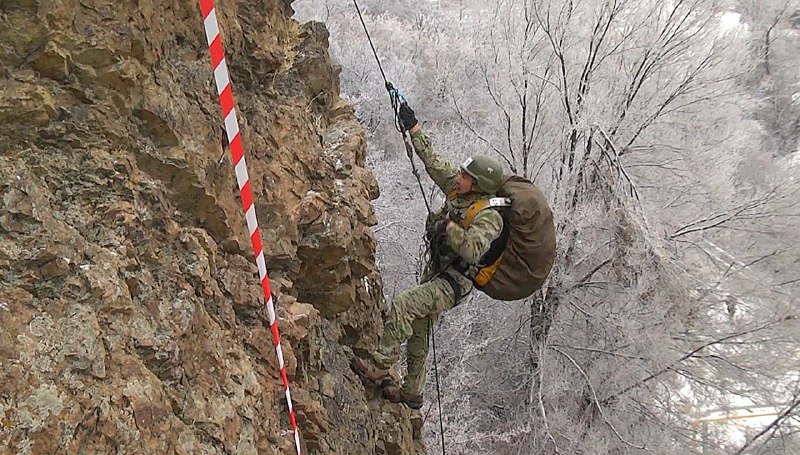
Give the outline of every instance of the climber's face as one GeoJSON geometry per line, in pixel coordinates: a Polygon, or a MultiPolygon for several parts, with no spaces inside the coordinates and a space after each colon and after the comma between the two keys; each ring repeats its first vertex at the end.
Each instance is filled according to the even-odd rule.
{"type": "Polygon", "coordinates": [[[455,178],[454,182],[453,187],[457,194],[461,195],[469,193],[473,188],[475,184],[474,178],[464,171],[462,170],[455,178]]]}

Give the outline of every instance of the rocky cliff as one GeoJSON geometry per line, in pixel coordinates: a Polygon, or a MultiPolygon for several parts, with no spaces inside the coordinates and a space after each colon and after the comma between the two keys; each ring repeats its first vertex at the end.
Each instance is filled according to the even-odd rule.
{"type": "MultiPolygon", "coordinates": [[[[191,0],[0,0],[0,339],[0,449],[3,453],[294,454],[282,384],[221,121],[198,3],[191,0]]],[[[288,0],[221,0],[217,4],[238,109],[293,396],[306,452],[340,454],[422,453],[408,409],[379,400],[348,368],[352,353],[375,342],[381,326],[381,280],[374,262],[373,212],[369,202],[378,196],[377,182],[365,166],[365,136],[350,107],[339,99],[337,68],[330,62],[324,25],[295,23],[288,0]]]]}

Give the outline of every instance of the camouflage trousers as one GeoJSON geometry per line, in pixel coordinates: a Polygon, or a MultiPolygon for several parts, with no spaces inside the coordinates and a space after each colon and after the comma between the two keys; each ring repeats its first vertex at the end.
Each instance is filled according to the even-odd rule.
{"type": "MultiPolygon", "coordinates": [[[[425,365],[429,349],[429,334],[442,312],[455,306],[453,286],[440,275],[429,281],[411,288],[401,293],[394,299],[389,317],[385,321],[383,334],[376,351],[371,354],[378,365],[386,369],[397,362],[401,344],[407,340],[407,371],[403,383],[403,392],[422,395],[426,381],[426,370],[425,365]]],[[[472,282],[456,271],[449,269],[443,273],[448,273],[461,286],[461,295],[459,300],[468,294],[472,289],[472,282]]]]}

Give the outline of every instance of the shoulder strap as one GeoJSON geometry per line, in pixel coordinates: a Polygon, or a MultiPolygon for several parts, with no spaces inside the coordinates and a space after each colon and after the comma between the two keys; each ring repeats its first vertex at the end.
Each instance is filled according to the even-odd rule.
{"type": "Polygon", "coordinates": [[[511,206],[511,199],[503,197],[495,197],[493,198],[482,199],[471,204],[466,213],[462,222],[462,227],[467,228],[470,226],[476,215],[484,209],[498,207],[507,207],[511,206]]]}

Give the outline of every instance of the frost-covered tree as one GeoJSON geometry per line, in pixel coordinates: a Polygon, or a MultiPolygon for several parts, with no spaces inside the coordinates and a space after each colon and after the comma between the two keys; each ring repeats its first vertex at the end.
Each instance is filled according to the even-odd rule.
{"type": "MultiPolygon", "coordinates": [[[[512,171],[534,179],[551,197],[559,228],[559,259],[546,290],[525,302],[497,303],[478,294],[449,313],[437,333],[449,453],[723,453],[764,450],[790,440],[794,410],[759,437],[742,442],[729,439],[727,428],[696,425],[705,412],[750,402],[781,407],[796,397],[792,373],[797,371],[798,321],[791,296],[798,252],[798,184],[789,172],[755,152],[762,147],[763,127],[750,117],[758,101],[740,84],[752,64],[747,34],[719,27],[724,5],[708,0],[459,1],[423,2],[413,5],[367,0],[360,3],[388,78],[404,90],[440,150],[456,161],[472,153],[496,154],[512,171]],[[780,283],[773,273],[780,266],[780,283]]],[[[370,155],[383,191],[378,201],[380,256],[388,296],[414,280],[425,209],[393,123],[381,77],[350,1],[295,2],[305,18],[325,18],[331,31],[333,52],[343,67],[342,88],[370,133],[370,155]]],[[[435,425],[426,424],[427,435],[434,435],[435,425]]],[[[439,438],[429,439],[432,453],[439,438]]]]}
{"type": "Polygon", "coordinates": [[[767,129],[765,153],[781,156],[800,150],[800,77],[796,72],[797,50],[800,46],[800,29],[796,18],[800,17],[800,0],[763,1],[755,0],[739,0],[738,5],[743,18],[742,27],[746,28],[749,37],[755,65],[748,81],[759,96],[758,117],[767,129]]]}

